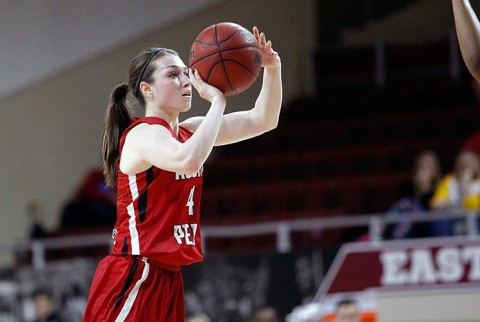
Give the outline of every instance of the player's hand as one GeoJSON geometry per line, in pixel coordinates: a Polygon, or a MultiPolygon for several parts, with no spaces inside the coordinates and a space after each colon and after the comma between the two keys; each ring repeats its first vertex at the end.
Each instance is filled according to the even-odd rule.
{"type": "Polygon", "coordinates": [[[221,99],[225,100],[225,95],[217,88],[209,84],[203,80],[197,70],[189,69],[190,80],[192,84],[199,94],[201,98],[206,100],[211,103],[215,99],[221,99]]]}
{"type": "Polygon", "coordinates": [[[267,41],[264,33],[259,31],[257,27],[253,27],[253,34],[257,40],[259,44],[262,57],[262,66],[267,68],[271,67],[273,68],[281,66],[281,60],[277,52],[273,50],[272,46],[272,42],[269,40],[267,41]]]}

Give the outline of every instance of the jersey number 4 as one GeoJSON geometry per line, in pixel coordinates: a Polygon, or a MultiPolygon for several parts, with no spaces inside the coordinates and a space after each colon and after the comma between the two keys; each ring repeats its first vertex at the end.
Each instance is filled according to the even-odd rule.
{"type": "MultiPolygon", "coordinates": [[[[195,239],[197,228],[197,224],[193,223],[192,224],[174,225],[174,236],[178,244],[195,245],[195,239]]],[[[189,195],[186,205],[188,212],[189,217],[194,215],[194,202],[195,186],[192,186],[189,195]]]]}
{"type": "Polygon", "coordinates": [[[188,214],[189,216],[193,216],[194,214],[194,202],[195,184],[191,189],[189,195],[188,202],[187,200],[186,206],[188,209],[188,214]]]}

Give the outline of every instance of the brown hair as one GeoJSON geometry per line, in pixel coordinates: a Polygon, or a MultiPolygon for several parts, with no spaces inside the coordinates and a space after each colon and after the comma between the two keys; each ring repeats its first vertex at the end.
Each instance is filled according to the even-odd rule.
{"type": "Polygon", "coordinates": [[[112,187],[115,185],[117,170],[117,161],[119,154],[119,149],[120,137],[132,121],[132,116],[129,111],[135,105],[145,106],[145,100],[139,88],[141,82],[152,83],[153,79],[152,75],[155,70],[155,65],[150,62],[168,54],[179,56],[177,52],[166,48],[152,47],[138,54],[132,61],[129,68],[129,76],[128,83],[117,86],[112,93],[110,101],[106,111],[103,128],[102,143],[103,172],[107,185],[112,187]]]}
{"type": "Polygon", "coordinates": [[[465,165],[466,162],[468,166],[469,165],[472,166],[474,171],[473,178],[477,180],[480,175],[480,161],[478,156],[475,152],[468,150],[464,150],[460,151],[455,160],[454,170],[454,174],[458,177],[460,177],[464,169],[465,165]]]}

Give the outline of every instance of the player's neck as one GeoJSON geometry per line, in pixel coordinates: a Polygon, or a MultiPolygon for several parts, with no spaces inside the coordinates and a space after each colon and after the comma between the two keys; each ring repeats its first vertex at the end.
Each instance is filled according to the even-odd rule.
{"type": "Polygon", "coordinates": [[[147,109],[145,115],[147,117],[157,117],[162,119],[166,121],[174,131],[176,133],[178,133],[179,119],[179,114],[175,112],[170,113],[164,112],[166,111],[155,109],[157,110],[151,110],[147,109]]]}

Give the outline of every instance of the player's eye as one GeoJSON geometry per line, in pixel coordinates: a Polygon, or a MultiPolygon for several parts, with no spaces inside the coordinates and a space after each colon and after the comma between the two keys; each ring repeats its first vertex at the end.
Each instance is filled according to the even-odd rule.
{"type": "Polygon", "coordinates": [[[177,77],[178,76],[177,72],[173,72],[169,74],[169,77],[177,77]]]}
{"type": "Polygon", "coordinates": [[[191,78],[189,76],[189,72],[187,71],[184,72],[184,73],[187,78],[191,78]]]}

